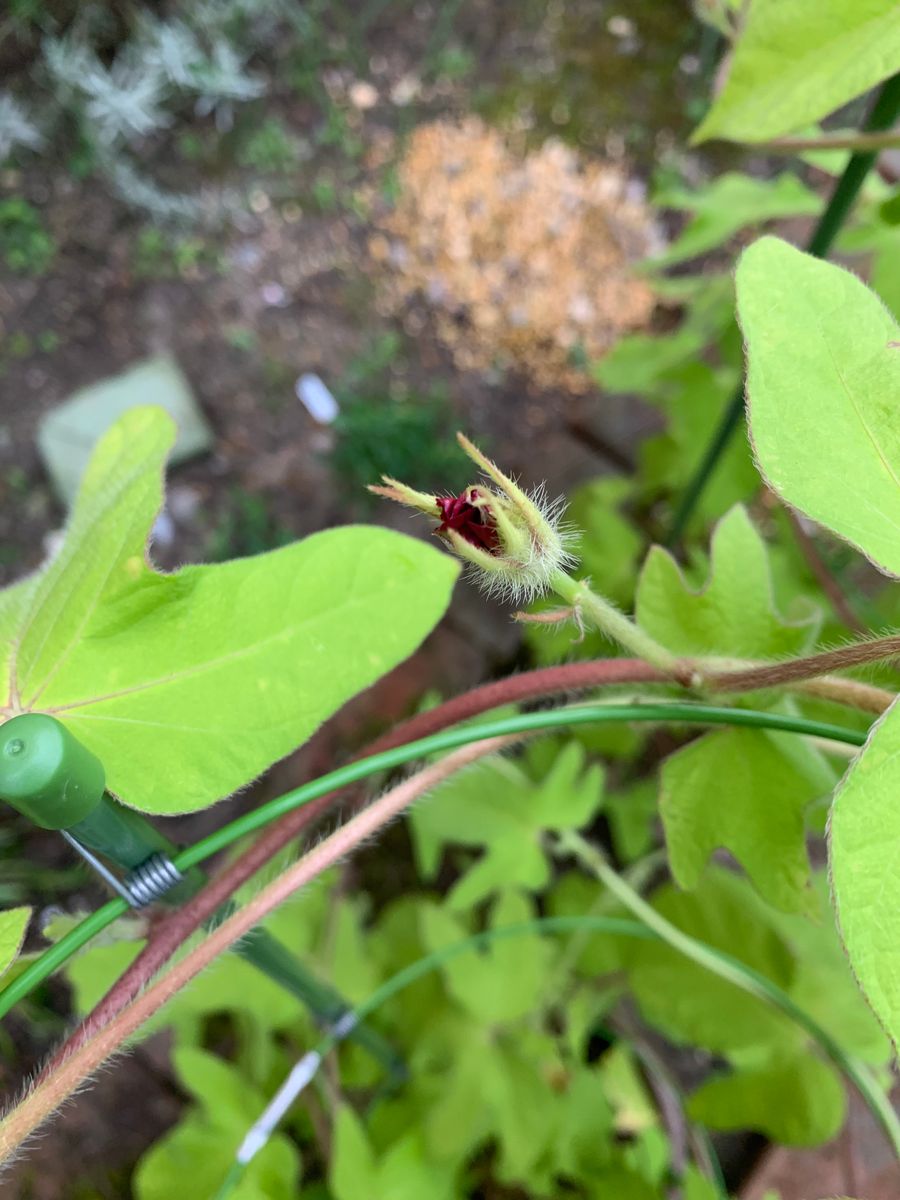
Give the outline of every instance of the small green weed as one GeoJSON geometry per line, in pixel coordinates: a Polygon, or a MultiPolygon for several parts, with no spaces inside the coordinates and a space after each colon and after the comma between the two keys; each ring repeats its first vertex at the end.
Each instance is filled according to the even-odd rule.
{"type": "Polygon", "coordinates": [[[247,136],[237,153],[238,164],[242,167],[266,174],[280,174],[288,171],[297,164],[297,149],[294,140],[282,122],[276,118],[268,118],[247,136]]]}
{"type": "Polygon", "coordinates": [[[247,326],[234,325],[226,327],[224,334],[224,338],[227,344],[231,349],[247,354],[253,353],[257,349],[258,340],[255,331],[247,326]]]}
{"type": "Polygon", "coordinates": [[[438,382],[419,395],[396,377],[403,350],[400,336],[392,331],[374,340],[350,365],[335,391],[342,410],[334,426],[338,439],[331,458],[335,470],[347,485],[349,492],[365,496],[365,484],[385,474],[409,480],[413,485],[425,486],[436,477],[446,481],[449,487],[462,486],[467,476],[466,460],[451,437],[452,424],[446,389],[438,382]]]}
{"type": "Polygon", "coordinates": [[[174,236],[157,227],[147,226],[138,233],[132,248],[132,267],[136,277],[148,279],[184,278],[193,277],[203,270],[219,271],[222,265],[221,255],[213,246],[197,236],[183,237],[174,236]]]}
{"type": "Polygon", "coordinates": [[[0,202],[0,257],[9,269],[18,274],[38,276],[46,272],[56,252],[56,243],[46,228],[37,209],[22,197],[12,197],[0,202]]]}

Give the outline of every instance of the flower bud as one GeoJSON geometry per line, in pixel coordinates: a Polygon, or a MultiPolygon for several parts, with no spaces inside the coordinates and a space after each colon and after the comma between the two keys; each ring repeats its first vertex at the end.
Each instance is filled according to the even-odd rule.
{"type": "Polygon", "coordinates": [[[571,534],[560,525],[563,502],[546,503],[543,487],[529,496],[461,434],[456,435],[466,454],[480,467],[492,487],[480,484],[470,485],[459,496],[436,496],[423,493],[385,476],[382,485],[368,489],[439,519],[436,532],[460,558],[472,565],[486,590],[523,603],[548,590],[555,575],[571,566],[572,557],[568,549],[571,534]]]}

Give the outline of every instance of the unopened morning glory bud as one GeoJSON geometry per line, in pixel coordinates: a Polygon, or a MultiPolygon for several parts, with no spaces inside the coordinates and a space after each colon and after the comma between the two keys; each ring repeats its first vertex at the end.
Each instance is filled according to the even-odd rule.
{"type": "Polygon", "coordinates": [[[473,566],[485,589],[520,603],[530,600],[551,588],[558,573],[570,567],[573,559],[568,549],[571,534],[559,523],[564,509],[561,501],[547,502],[542,488],[530,495],[521,489],[461,434],[457,435],[461,446],[494,487],[474,483],[457,496],[427,495],[388,477],[369,490],[433,516],[439,522],[435,531],[458,556],[473,566]]]}

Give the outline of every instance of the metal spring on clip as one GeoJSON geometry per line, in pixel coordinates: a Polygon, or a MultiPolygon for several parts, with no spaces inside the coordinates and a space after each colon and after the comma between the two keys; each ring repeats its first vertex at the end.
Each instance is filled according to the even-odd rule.
{"type": "Polygon", "coordinates": [[[141,908],[161,897],[183,879],[183,875],[169,858],[161,852],[155,853],[131,871],[124,880],[120,880],[104,863],[66,830],[60,830],[61,834],[106,883],[133,908],[141,908]]]}
{"type": "Polygon", "coordinates": [[[167,856],[161,853],[155,853],[131,872],[124,880],[124,886],[133,907],[140,908],[160,898],[184,877],[167,856]]]}

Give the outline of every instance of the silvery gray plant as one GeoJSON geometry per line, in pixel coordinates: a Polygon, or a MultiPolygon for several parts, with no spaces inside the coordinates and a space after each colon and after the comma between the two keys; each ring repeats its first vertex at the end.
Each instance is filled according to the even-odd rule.
{"type": "Polygon", "coordinates": [[[276,35],[284,4],[262,0],[219,0],[215,3],[182,4],[180,12],[165,21],[144,12],[138,19],[133,32],[107,66],[95,50],[104,20],[102,11],[87,7],[63,36],[45,38],[25,96],[0,90],[0,165],[22,151],[37,153],[52,144],[54,132],[64,118],[74,118],[88,141],[98,167],[122,200],[162,221],[188,221],[218,216],[237,206],[236,198],[221,192],[213,196],[177,194],[162,188],[140,164],[141,142],[171,125],[179,108],[189,103],[198,117],[212,116],[220,130],[231,127],[235,105],[259,98],[266,92],[266,81],[246,67],[249,55],[276,35]]]}

